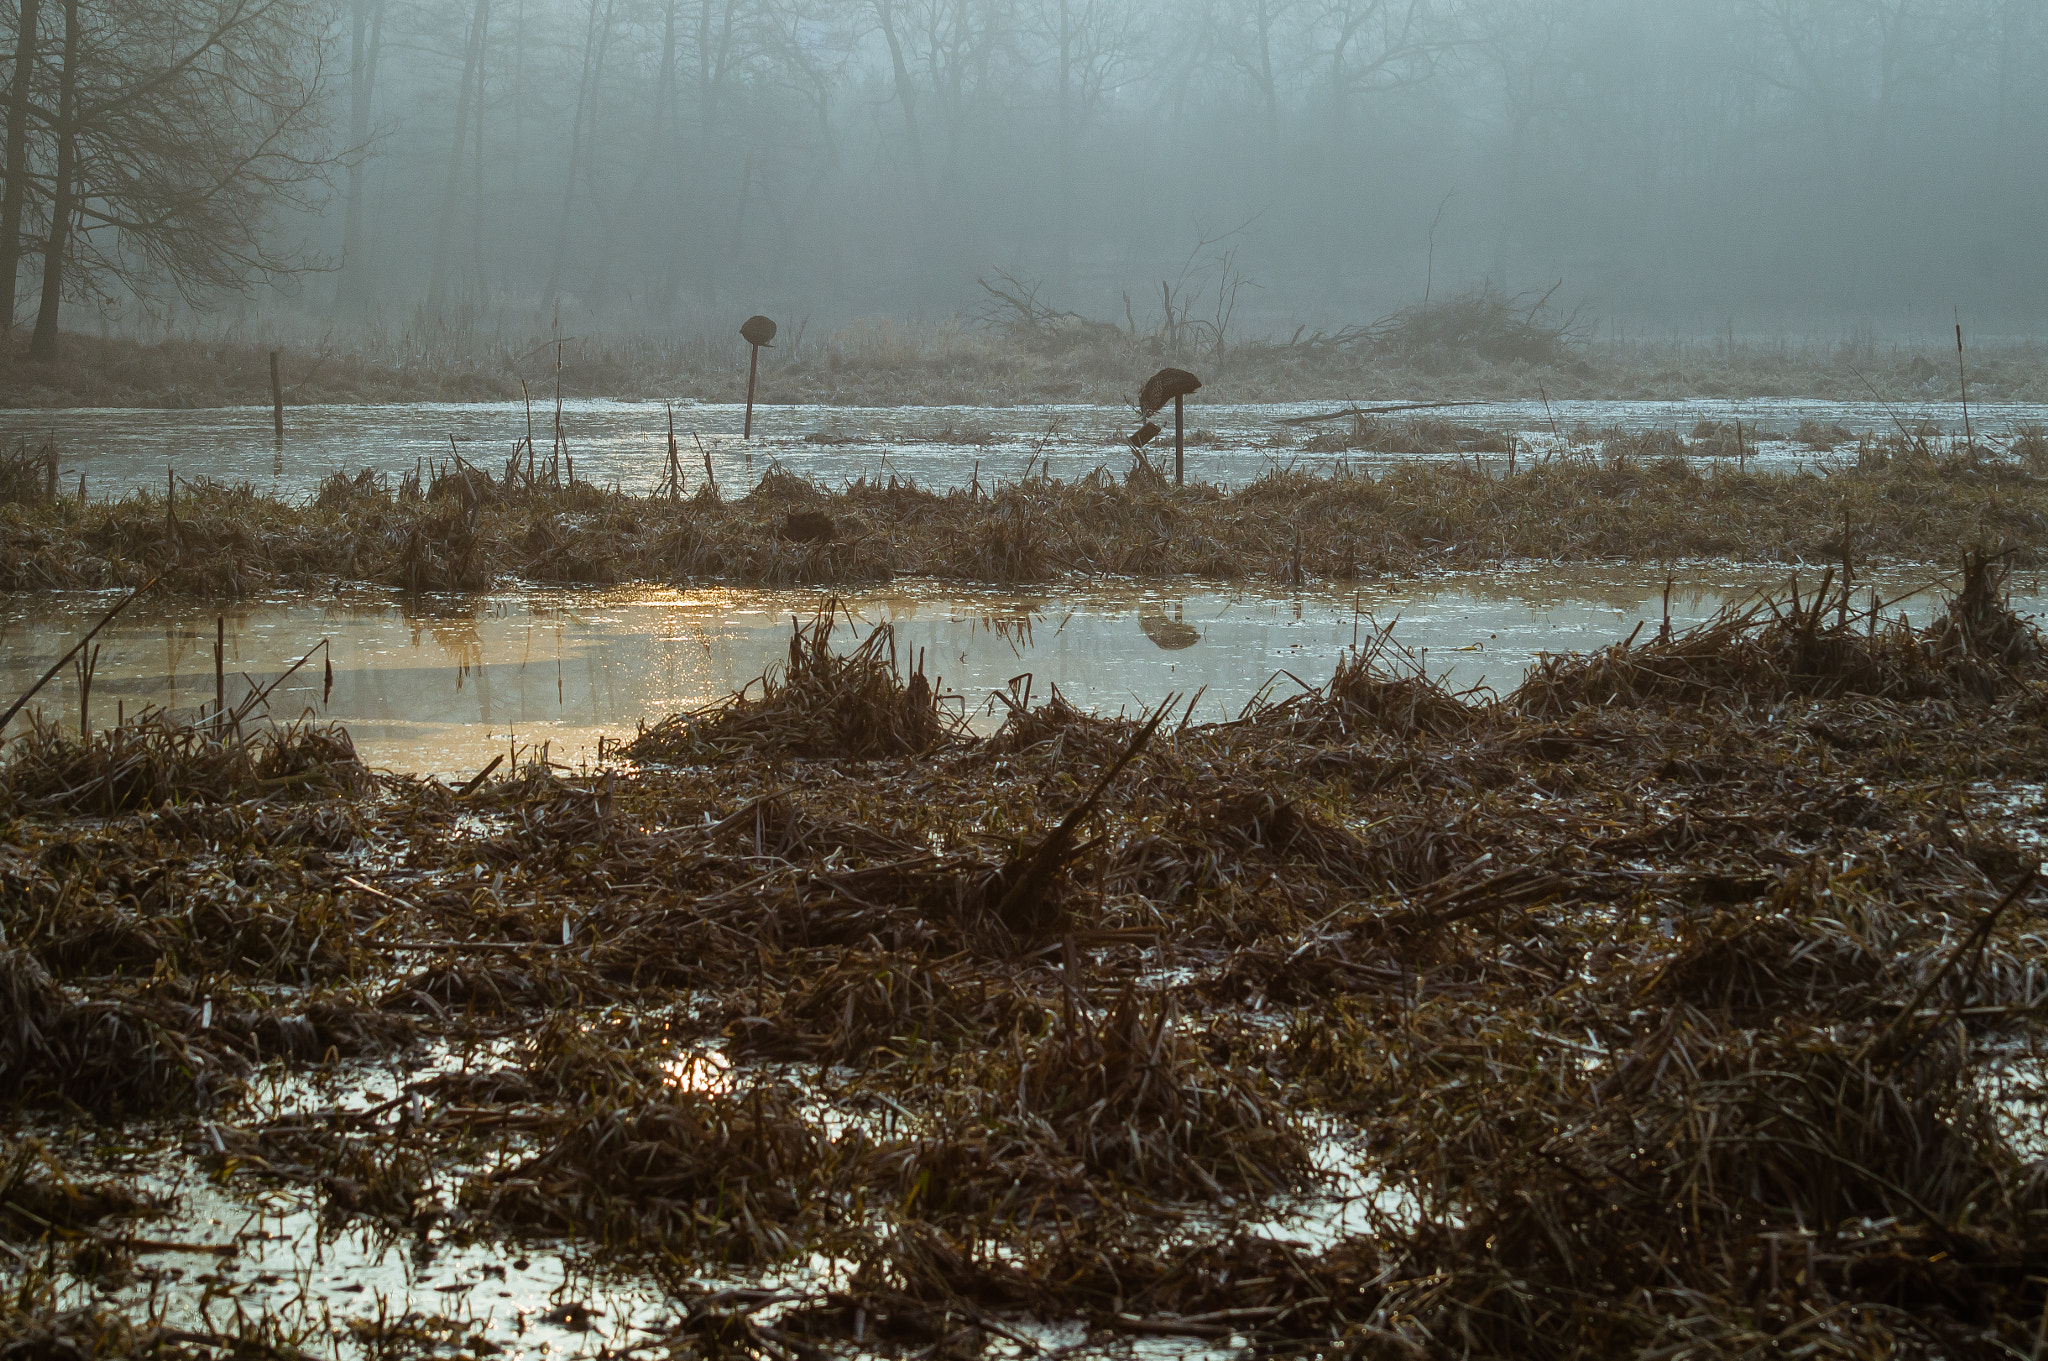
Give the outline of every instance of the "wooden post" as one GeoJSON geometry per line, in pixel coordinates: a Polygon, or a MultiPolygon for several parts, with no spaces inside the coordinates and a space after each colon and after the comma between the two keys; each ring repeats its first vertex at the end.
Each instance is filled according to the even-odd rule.
{"type": "Polygon", "coordinates": [[[751,352],[743,439],[751,438],[752,409],[755,397],[759,350],[773,341],[777,328],[771,319],[761,315],[756,315],[747,319],[741,326],[741,334],[751,347],[751,352]]]}
{"type": "Polygon", "coordinates": [[[759,346],[754,344],[751,348],[750,368],[743,433],[743,438],[750,438],[751,434],[752,409],[754,403],[758,365],[759,346]]]}
{"type": "Polygon", "coordinates": [[[280,368],[280,349],[271,349],[268,354],[270,387],[272,396],[274,436],[276,441],[281,444],[284,437],[284,402],[281,383],[280,368]]]}
{"type": "Polygon", "coordinates": [[[1184,398],[1204,386],[1199,378],[1187,371],[1169,367],[1159,371],[1146,380],[1139,393],[1138,412],[1144,424],[1133,443],[1141,444],[1159,436],[1159,425],[1151,418],[1157,413],[1161,413],[1169,399],[1173,403],[1175,415],[1175,479],[1177,487],[1185,485],[1184,450],[1184,398]]]}
{"type": "Polygon", "coordinates": [[[1175,396],[1175,440],[1176,462],[1176,486],[1184,486],[1183,423],[1183,414],[1184,396],[1175,396]]]}
{"type": "Polygon", "coordinates": [[[167,467],[166,532],[170,544],[175,545],[177,534],[175,514],[175,475],[174,468],[167,467]]]}

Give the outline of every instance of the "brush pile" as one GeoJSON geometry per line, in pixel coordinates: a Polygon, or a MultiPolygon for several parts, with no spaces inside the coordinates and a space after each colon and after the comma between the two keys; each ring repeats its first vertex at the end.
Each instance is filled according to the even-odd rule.
{"type": "MultiPolygon", "coordinates": [[[[1134,721],[1016,695],[995,737],[960,732],[878,632],[835,654],[831,615],[795,627],[789,668],[718,707],[650,728],[627,766],[571,778],[535,765],[464,793],[430,782],[237,787],[232,796],[80,819],[40,794],[0,828],[0,1099],[174,1122],[219,1184],[412,1236],[417,1245],[573,1239],[579,1263],[658,1273],[678,1306],[671,1325],[630,1340],[642,1353],[795,1356],[903,1345],[976,1355],[1037,1319],[1076,1322],[1095,1346],[1123,1336],[1242,1339],[1264,1355],[1556,1359],[1616,1355],[2031,1355],[2048,1298],[2048,1194],[2037,1111],[2048,1092],[2039,772],[2048,765],[2048,653],[2000,595],[2000,563],[1973,554],[1949,607],[1918,629],[1825,579],[1702,625],[1543,666],[1514,694],[1448,694],[1377,634],[1314,685],[1212,724],[1165,705],[1134,721]],[[264,1077],[331,1069],[317,1110],[266,1102],[264,1077]],[[411,1048],[403,1065],[352,1068],[345,1055],[411,1048]],[[775,1290],[734,1270],[782,1264],[775,1290]]],[[[54,1295],[0,1337],[58,1337],[86,1326],[54,1295]]],[[[81,1221],[64,1250],[117,1251],[115,1233],[81,1221]]]]}
{"type": "Polygon", "coordinates": [[[1370,324],[1346,328],[1334,334],[1295,338],[1288,348],[1313,354],[1346,351],[1387,359],[1404,359],[1429,371],[1451,365],[1465,355],[1500,365],[1519,364],[1571,370],[1585,363],[1577,352],[1588,332],[1577,311],[1559,317],[1550,305],[1558,287],[1541,294],[1510,295],[1487,283],[1460,295],[1432,303],[1427,300],[1370,324]]]}

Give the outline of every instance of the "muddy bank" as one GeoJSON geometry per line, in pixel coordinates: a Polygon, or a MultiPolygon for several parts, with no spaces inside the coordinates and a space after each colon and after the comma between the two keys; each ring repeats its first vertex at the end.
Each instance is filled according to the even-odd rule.
{"type": "MultiPolygon", "coordinates": [[[[471,1337],[517,1346],[446,1293],[368,1309],[318,1293],[180,1323],[161,1241],[232,1241],[111,1171],[117,1140],[62,1138],[64,1121],[142,1141],[142,1115],[221,1184],[312,1206],[331,1224],[376,1224],[428,1259],[495,1243],[508,1260],[553,1243],[658,1283],[659,1324],[605,1343],[630,1353],[1009,1352],[1049,1319],[1079,1328],[1066,1342],[1163,1335],[1305,1354],[1556,1357],[1662,1348],[1800,1347],[1990,1356],[2031,1346],[2046,1297],[2035,1048],[2041,1038],[2040,771],[2048,750],[2044,641],[2001,604],[1994,567],[1973,557],[1961,593],[1924,628],[1870,614],[1827,582],[1695,629],[1548,664],[1511,696],[1483,704],[1442,691],[1381,644],[1345,656],[1319,689],[1202,725],[1177,697],[1141,719],[1103,720],[1021,690],[1001,731],[975,739],[883,634],[816,619],[792,636],[787,666],[738,701],[657,723],[590,778],[516,761],[459,785],[367,777],[333,730],[273,731],[247,760],[146,722],[81,743],[50,728],[12,746],[0,771],[1,1087],[14,1105],[6,1196],[7,1337],[105,1355],[147,1344],[392,1352],[471,1337]],[[281,1102],[286,1077],[338,1073],[376,1054],[421,1056],[397,1090],[281,1102]]],[[[560,1299],[549,1312],[592,1327],[588,1300],[560,1299]]]]}
{"type": "Polygon", "coordinates": [[[413,591],[476,591],[508,577],[534,583],[723,582],[768,586],[867,584],[909,575],[1008,585],[1105,575],[1289,582],[1342,581],[1525,560],[1568,562],[1716,558],[1797,564],[1951,559],[1967,543],[2031,565],[2048,539],[2048,487],[2025,456],[1904,439],[1871,445],[1856,466],[1829,473],[1738,471],[1648,436],[1611,443],[1603,459],[1575,457],[1491,467],[1438,462],[1324,476],[1278,469],[1238,489],[1179,486],[1147,468],[1065,482],[1044,477],[937,492],[891,480],[828,489],[773,468],[745,489],[699,480],[687,496],[633,495],[564,479],[564,470],[450,464],[396,481],[372,472],[332,477],[309,503],[283,503],[243,486],[179,479],[175,497],[136,493],[111,502],[50,495],[45,465],[30,452],[0,462],[0,590],[136,585],[159,575],[170,591],[219,597],[356,580],[413,591]]]}
{"type": "MultiPolygon", "coordinates": [[[[1221,354],[1173,355],[1105,327],[1094,339],[1022,336],[950,323],[907,324],[881,320],[788,338],[763,355],[763,402],[887,405],[1125,402],[1162,362],[1188,363],[1235,401],[1818,397],[1896,402],[1955,399],[1956,357],[1940,348],[1688,342],[1547,346],[1527,354],[1457,339],[1428,338],[1388,348],[1258,341],[1232,345],[1221,354]]],[[[459,333],[429,326],[382,338],[313,336],[283,346],[281,378],[289,404],[551,400],[556,377],[554,352],[543,331],[517,342],[498,332],[459,333]]],[[[155,407],[269,406],[268,346],[231,338],[143,342],[68,334],[58,363],[36,365],[14,355],[0,356],[0,407],[155,407]]],[[[747,355],[738,335],[596,334],[578,327],[585,338],[563,348],[562,391],[570,396],[736,401],[746,390],[747,355]]],[[[2048,401],[2048,358],[2036,344],[1974,348],[1970,361],[1971,396],[1984,401],[2048,401]]]]}

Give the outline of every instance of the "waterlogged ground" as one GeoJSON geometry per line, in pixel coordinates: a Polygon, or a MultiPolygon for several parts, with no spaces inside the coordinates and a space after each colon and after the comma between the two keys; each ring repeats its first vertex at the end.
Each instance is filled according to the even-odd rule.
{"type": "MultiPolygon", "coordinates": [[[[164,1347],[228,1350],[255,1319],[285,1354],[387,1357],[974,1356],[1324,1355],[1363,1335],[1399,1338],[1402,1355],[1560,1357],[1669,1351],[1886,1353],[1907,1308],[1936,1355],[2028,1354],[2041,1318],[2042,1015],[2041,767],[2048,742],[2048,650],[1973,555],[1968,589],[1858,618],[1860,603],[1726,566],[1689,572],[1670,592],[1675,639],[1538,668],[1509,704],[1467,705],[1410,673],[1336,661],[1370,602],[1426,668],[1480,666],[1505,690],[1544,637],[1661,632],[1663,585],[1641,574],[1475,576],[1338,595],[869,595],[853,610],[994,689],[1031,670],[1035,703],[984,741],[946,740],[928,695],[840,634],[764,698],[649,736],[628,763],[564,780],[536,766],[472,789],[363,774],[331,747],[310,766],[221,773],[218,747],[148,724],[82,749],[40,732],[12,747],[0,833],[0,1004],[0,1056],[35,1109],[10,1115],[0,1215],[1,1326],[63,1328],[86,1305],[149,1323],[164,1347]],[[1206,647],[1237,696],[1283,668],[1319,686],[1222,724],[1109,722],[1045,701],[1052,674],[1100,711],[1187,691],[1206,647]],[[170,1215],[23,1230],[17,1193],[49,1171],[175,1199],[170,1215]],[[153,748],[187,780],[161,808],[124,803],[137,752],[153,748]],[[1685,630],[1734,593],[1781,584],[1762,622],[1685,630]]],[[[382,701],[405,721],[461,735],[484,715],[428,712],[429,695],[510,704],[525,665],[566,711],[577,659],[625,696],[713,695],[780,652],[811,595],[502,593],[440,615],[381,596],[249,605],[234,637],[256,676],[304,647],[263,632],[359,629],[325,708],[340,709],[393,652],[418,671],[382,701]]],[[[185,674],[210,620],[199,610],[138,620],[131,682],[185,674]]],[[[69,596],[9,634],[50,650],[92,603],[69,596]]],[[[1871,577],[1895,601],[1917,582],[1871,577]]]]}
{"type": "MultiPolygon", "coordinates": [[[[429,598],[365,589],[325,596],[285,595],[220,605],[146,598],[103,633],[91,693],[91,720],[100,727],[152,705],[188,715],[213,700],[216,625],[224,629],[227,703],[273,683],[323,639],[329,647],[272,691],[268,711],[282,719],[308,714],[345,723],[365,760],[386,769],[467,777],[496,754],[546,744],[552,760],[593,764],[599,740],[630,738],[639,723],[722,699],[786,659],[793,616],[808,617],[833,597],[822,591],[636,588],[612,590],[523,590],[429,598]]],[[[1540,654],[1592,650],[1640,632],[1654,635],[1667,612],[1666,575],[1638,567],[1531,568],[1293,592],[1119,584],[1013,593],[918,582],[844,595],[858,631],[890,623],[904,664],[920,658],[977,730],[991,730],[1004,712],[990,698],[1029,677],[1036,697],[1057,690],[1085,710],[1138,713],[1173,691],[1193,697],[1196,720],[1230,718],[1259,692],[1280,696],[1327,679],[1339,653],[1383,625],[1429,674],[1456,688],[1512,689],[1540,654]]],[[[16,694],[44,672],[117,596],[70,593],[0,598],[0,694],[16,694]]],[[[1759,591],[1797,581],[1787,568],[1718,565],[1675,569],[1667,607],[1674,628],[1686,628],[1759,591]]],[[[1915,620],[1934,609],[1935,593],[1909,594],[1941,577],[1931,569],[1889,569],[1864,581],[1915,620]]],[[[38,697],[44,716],[75,725],[79,714],[79,678],[67,667],[38,697]]],[[[2041,581],[2015,582],[2019,609],[2043,606],[2041,581]]]]}
{"type": "MultiPolygon", "coordinates": [[[[666,477],[671,418],[688,489],[701,485],[707,459],[722,491],[744,490],[773,463],[831,486],[862,478],[885,481],[891,476],[942,489],[1043,474],[1072,480],[1103,466],[1120,473],[1131,461],[1124,442],[1139,424],[1130,408],[1101,405],[910,407],[762,406],[756,409],[753,439],[740,439],[744,413],[739,405],[577,399],[563,403],[561,436],[578,478],[635,492],[651,489],[666,477]]],[[[283,449],[275,445],[267,408],[0,410],[0,443],[57,444],[60,485],[75,495],[81,475],[94,497],[163,487],[167,465],[184,477],[244,481],[283,498],[308,496],[328,475],[373,467],[395,476],[452,452],[497,476],[530,429],[543,464],[556,446],[554,406],[538,401],[530,412],[519,403],[344,405],[289,407],[283,449]]],[[[1964,414],[1957,402],[1844,402],[1809,399],[1483,402],[1406,413],[1514,437],[1519,461],[1598,446],[1592,431],[1669,431],[1688,437],[1701,422],[1743,423],[1751,466],[1779,471],[1828,466],[1843,458],[1792,438],[1802,421],[1880,436],[1906,429],[1961,434],[1964,414]]],[[[1188,478],[1237,486],[1279,465],[1322,470],[1341,460],[1366,469],[1401,460],[1462,457],[1454,454],[1313,453],[1300,447],[1328,425],[1288,425],[1289,419],[1336,409],[1333,403],[1231,404],[1221,392],[1196,396],[1186,410],[1188,478]]],[[[1970,408],[1971,429],[1978,438],[2001,441],[2023,426],[2048,424],[2048,404],[2001,403],[1970,408]]],[[[1172,459],[1170,415],[1153,455],[1172,459]]],[[[1478,455],[1488,466],[1505,467],[1505,453],[1478,455]]]]}
{"type": "MultiPolygon", "coordinates": [[[[405,1124],[424,1110],[417,1089],[438,1075],[479,1071],[516,1060],[514,1044],[432,1044],[383,1062],[349,1062],[309,1075],[268,1074],[231,1119],[126,1133],[117,1143],[90,1127],[28,1123],[13,1132],[37,1140],[75,1175],[121,1180],[176,1207],[175,1215],[133,1220],[125,1236],[134,1246],[116,1271],[72,1277],[60,1294],[68,1304],[112,1307],[180,1329],[212,1331],[235,1312],[270,1320],[316,1355],[336,1353],[346,1344],[369,1356],[461,1352],[518,1359],[615,1355],[673,1330],[679,1297],[786,1292],[792,1301],[848,1286],[859,1260],[818,1251],[768,1269],[705,1271],[678,1278],[614,1264],[574,1239],[508,1241],[447,1225],[459,1177],[491,1168],[487,1160],[441,1169],[422,1186],[409,1226],[321,1214],[331,1190],[250,1176],[229,1151],[252,1130],[342,1117],[366,1140],[403,1140],[405,1124]]],[[[1189,1235],[1258,1233],[1322,1250],[1413,1208],[1361,1171],[1357,1133],[1338,1121],[1311,1119],[1318,1181],[1312,1190],[1196,1217],[1189,1235]]],[[[986,1358],[1021,1357],[1046,1351],[1155,1359],[1238,1354],[1244,1339],[1140,1338],[1086,1342],[1087,1328],[1068,1321],[1026,1320],[987,1340],[986,1358]]],[[[793,1084],[811,1093],[804,1115],[835,1137],[863,1120],[831,1087],[833,1077],[802,1065],[754,1063],[746,1080],[793,1084]]],[[[674,1088],[735,1091],[730,1064],[716,1046],[679,1046],[672,1068],[674,1088]]],[[[756,1317],[772,1323],[778,1311],[772,1304],[756,1317]]]]}

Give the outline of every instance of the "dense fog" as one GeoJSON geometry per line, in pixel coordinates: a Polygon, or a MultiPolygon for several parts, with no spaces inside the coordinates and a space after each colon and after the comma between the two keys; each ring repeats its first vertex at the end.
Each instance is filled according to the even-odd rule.
{"type": "MultiPolygon", "coordinates": [[[[705,314],[767,310],[784,319],[954,315],[989,299],[977,280],[1008,276],[1051,306],[1118,323],[1159,317],[1166,296],[1243,334],[1338,326],[1482,280],[1584,306],[1606,334],[1827,333],[1947,324],[1954,306],[1980,331],[2034,334],[2044,300],[2039,230],[2048,201],[2048,18],[2038,0],[347,0],[42,0],[38,43],[26,116],[17,316],[33,311],[52,198],[65,14],[102,42],[107,95],[177,57],[179,33],[140,35],[132,15],[186,10],[189,30],[266,15],[264,87],[231,99],[286,111],[256,120],[235,222],[247,243],[194,273],[133,214],[96,212],[90,147],[79,150],[79,234],[93,253],[63,280],[67,326],[89,325],[96,307],[134,315],[133,292],[208,304],[245,279],[261,303],[342,318],[561,306],[662,327],[705,314]]],[[[241,80],[237,37],[218,44],[218,79],[241,80]]]]}

